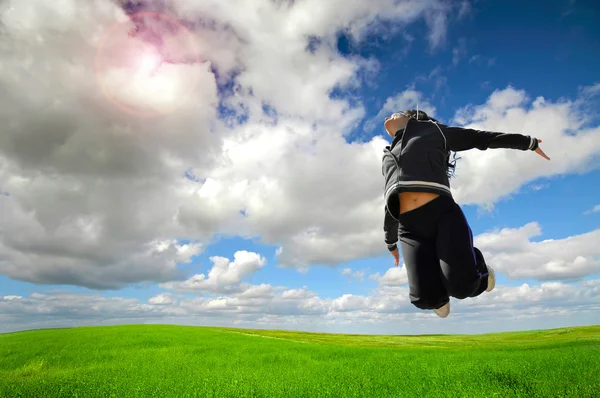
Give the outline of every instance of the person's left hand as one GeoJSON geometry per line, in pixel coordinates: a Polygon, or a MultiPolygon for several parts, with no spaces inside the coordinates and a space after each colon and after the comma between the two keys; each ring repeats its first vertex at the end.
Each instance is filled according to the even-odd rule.
{"type": "Polygon", "coordinates": [[[395,266],[398,266],[399,264],[399,251],[397,247],[395,250],[391,252],[395,259],[395,266]]]}
{"type": "Polygon", "coordinates": [[[550,160],[550,159],[543,151],[540,147],[539,144],[543,143],[541,139],[538,139],[538,146],[535,150],[535,152],[539,154],[541,156],[548,160],[550,160]]]}

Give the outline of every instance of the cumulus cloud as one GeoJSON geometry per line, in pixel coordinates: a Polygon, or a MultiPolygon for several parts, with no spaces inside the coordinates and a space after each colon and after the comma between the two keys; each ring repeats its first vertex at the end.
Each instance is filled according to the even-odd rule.
{"type": "Polygon", "coordinates": [[[381,278],[378,273],[373,275],[373,279],[377,280],[381,286],[403,286],[408,284],[408,278],[405,263],[400,267],[393,267],[388,269],[385,274],[381,278]]]}
{"type": "MultiPolygon", "coordinates": [[[[245,251],[239,251],[234,254],[234,260],[232,261],[224,257],[214,256],[209,259],[214,264],[208,273],[208,275],[200,274],[195,275],[183,282],[172,282],[160,285],[161,287],[179,292],[216,293],[236,292],[248,288],[240,283],[245,279],[266,265],[266,259],[258,254],[245,251]]],[[[247,296],[254,293],[246,291],[247,296]]]]}
{"type": "Polygon", "coordinates": [[[600,249],[597,244],[600,240],[600,229],[561,239],[549,239],[533,243],[532,238],[542,235],[542,229],[538,223],[533,222],[518,228],[508,228],[487,232],[474,237],[474,243],[482,252],[486,258],[486,262],[502,273],[512,278],[534,278],[541,281],[580,279],[600,272],[600,249]]]}
{"type": "MultiPolygon", "coordinates": [[[[111,26],[128,20],[123,11],[112,2],[98,1],[79,4],[69,1],[61,3],[61,7],[48,7],[42,2],[10,2],[3,2],[2,22],[6,32],[0,44],[0,51],[5,61],[0,70],[0,118],[4,127],[0,140],[0,185],[6,194],[0,197],[2,209],[2,228],[0,232],[0,272],[13,278],[36,283],[72,284],[94,288],[118,288],[126,284],[146,281],[157,282],[184,278],[177,265],[188,262],[204,248],[201,241],[209,237],[213,231],[199,228],[193,231],[185,231],[173,218],[192,185],[182,175],[191,162],[198,165],[209,164],[219,141],[209,132],[209,121],[216,116],[217,95],[216,84],[207,63],[199,64],[194,71],[184,64],[177,73],[196,76],[202,85],[202,95],[190,97],[168,117],[151,120],[137,119],[115,108],[99,89],[94,60],[102,39],[111,26]],[[188,244],[173,237],[193,241],[188,244]]],[[[156,87],[150,78],[145,83],[147,88],[156,87]]],[[[117,43],[104,50],[121,50],[117,43]]],[[[142,42],[132,36],[130,42],[142,42]]]]}
{"type": "Polygon", "coordinates": [[[474,300],[466,300],[459,302],[453,302],[455,310],[461,311],[460,318],[473,326],[477,323],[491,325],[495,323],[508,322],[517,328],[521,325],[531,325],[532,329],[544,324],[544,319],[555,319],[560,320],[560,324],[552,327],[572,325],[584,325],[595,324],[599,320],[598,316],[600,292],[600,280],[596,279],[576,283],[548,282],[537,285],[533,285],[525,283],[517,286],[500,286],[494,291],[482,295],[474,300]]]}
{"type": "Polygon", "coordinates": [[[157,305],[169,305],[174,303],[173,295],[170,293],[161,293],[148,299],[148,303],[150,304],[157,305]]]}
{"type": "MultiPolygon", "coordinates": [[[[381,250],[381,226],[383,203],[381,188],[380,154],[385,141],[378,137],[369,143],[349,144],[337,134],[321,130],[318,140],[307,130],[297,130],[300,134],[290,134],[284,126],[256,129],[250,127],[241,129],[245,138],[227,140],[222,164],[211,173],[205,185],[211,184],[210,203],[211,213],[235,214],[234,210],[243,209],[243,214],[236,223],[231,224],[231,233],[261,237],[262,242],[281,246],[278,261],[281,266],[302,268],[312,264],[324,264],[335,266],[340,262],[378,254],[381,250]],[[266,160],[262,153],[269,153],[266,160]]],[[[186,209],[185,220],[190,223],[202,223],[195,219],[196,212],[206,211],[205,203],[200,198],[186,209]]]]}
{"type": "Polygon", "coordinates": [[[436,331],[442,333],[464,332],[465,321],[469,321],[469,332],[484,332],[492,329],[505,328],[508,323],[515,329],[527,324],[540,328],[540,321],[549,327],[563,325],[567,317],[572,323],[583,324],[597,318],[600,294],[600,279],[572,283],[549,282],[538,285],[522,284],[518,286],[498,285],[494,291],[472,299],[452,301],[452,315],[447,319],[441,320],[430,311],[421,311],[409,303],[407,288],[395,286],[380,287],[368,295],[345,294],[332,299],[321,297],[305,288],[297,289],[274,288],[268,285],[252,286],[243,292],[209,297],[187,298],[165,293],[149,298],[147,305],[136,299],[104,298],[97,295],[52,291],[24,296],[0,296],[0,332],[35,327],[59,327],[95,324],[130,323],[132,318],[141,323],[160,323],[169,322],[191,325],[270,327],[342,332],[359,329],[371,333],[381,333],[381,329],[395,333],[410,334],[436,331]],[[573,318],[573,314],[579,314],[579,318],[573,318]]]}

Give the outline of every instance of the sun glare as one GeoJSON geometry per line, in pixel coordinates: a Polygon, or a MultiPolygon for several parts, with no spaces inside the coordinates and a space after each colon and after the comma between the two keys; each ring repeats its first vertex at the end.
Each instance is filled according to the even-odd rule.
{"type": "Polygon", "coordinates": [[[161,62],[158,56],[151,54],[144,54],[139,61],[138,68],[139,71],[145,74],[149,74],[155,71],[159,67],[161,62]]]}
{"type": "Polygon", "coordinates": [[[97,81],[102,92],[109,101],[125,112],[141,117],[149,117],[167,114],[187,104],[203,70],[195,66],[202,63],[193,33],[173,18],[159,13],[145,12],[131,15],[124,21],[117,22],[108,29],[99,44],[95,64],[97,81]],[[168,62],[164,62],[163,54],[168,54],[168,62]]]}

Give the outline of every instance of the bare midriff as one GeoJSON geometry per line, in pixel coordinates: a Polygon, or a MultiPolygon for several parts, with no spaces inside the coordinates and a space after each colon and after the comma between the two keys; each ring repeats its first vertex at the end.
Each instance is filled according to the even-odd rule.
{"type": "Polygon", "coordinates": [[[433,193],[425,192],[402,192],[399,194],[400,202],[400,214],[416,209],[428,203],[441,195],[433,193]]]}

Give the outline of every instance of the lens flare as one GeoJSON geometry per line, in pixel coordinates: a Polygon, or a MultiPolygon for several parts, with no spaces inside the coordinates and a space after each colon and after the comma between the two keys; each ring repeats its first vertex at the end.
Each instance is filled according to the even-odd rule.
{"type": "Polygon", "coordinates": [[[146,54],[141,57],[138,64],[139,71],[145,74],[149,74],[155,71],[159,66],[161,62],[160,58],[154,55],[150,54],[146,54]]]}
{"type": "Polygon", "coordinates": [[[201,61],[194,35],[190,30],[174,19],[164,14],[152,12],[141,12],[130,16],[126,21],[116,23],[107,30],[98,47],[95,61],[96,79],[101,90],[108,100],[124,112],[141,117],[150,117],[168,114],[184,104],[193,93],[201,72],[198,66],[201,61]]]}

